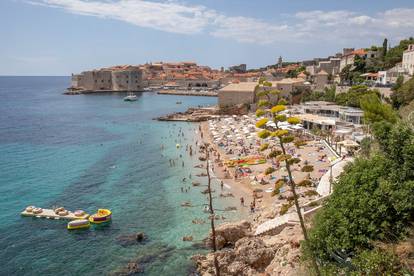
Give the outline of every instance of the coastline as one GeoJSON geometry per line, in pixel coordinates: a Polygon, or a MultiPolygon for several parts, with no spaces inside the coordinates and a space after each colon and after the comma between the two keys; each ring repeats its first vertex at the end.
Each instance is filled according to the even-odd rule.
{"type": "Polygon", "coordinates": [[[167,95],[171,95],[190,96],[200,96],[213,97],[217,97],[218,95],[217,91],[202,91],[184,90],[161,90],[156,93],[158,94],[167,95]]]}

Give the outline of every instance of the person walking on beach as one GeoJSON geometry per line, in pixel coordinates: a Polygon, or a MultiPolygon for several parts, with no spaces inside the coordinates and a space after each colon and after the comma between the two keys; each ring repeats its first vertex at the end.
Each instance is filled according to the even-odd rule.
{"type": "Polygon", "coordinates": [[[240,201],[241,205],[244,206],[244,198],[242,197],[241,196],[240,201]]]}
{"type": "Polygon", "coordinates": [[[255,211],[255,207],[253,203],[253,201],[250,205],[250,209],[251,213],[254,213],[255,211]]]}
{"type": "Polygon", "coordinates": [[[222,191],[224,187],[224,183],[221,179],[221,189],[222,191]]]}

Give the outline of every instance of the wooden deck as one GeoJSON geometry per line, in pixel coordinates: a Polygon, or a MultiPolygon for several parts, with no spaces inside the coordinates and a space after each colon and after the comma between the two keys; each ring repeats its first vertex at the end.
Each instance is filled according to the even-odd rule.
{"type": "Polygon", "coordinates": [[[80,219],[87,219],[89,216],[89,214],[86,214],[82,216],[75,216],[74,212],[68,211],[68,215],[64,216],[62,216],[55,214],[54,210],[50,209],[43,209],[43,212],[38,214],[33,214],[35,213],[28,212],[25,210],[22,212],[21,213],[22,216],[27,216],[41,218],[54,219],[58,220],[59,219],[71,220],[80,219]]]}

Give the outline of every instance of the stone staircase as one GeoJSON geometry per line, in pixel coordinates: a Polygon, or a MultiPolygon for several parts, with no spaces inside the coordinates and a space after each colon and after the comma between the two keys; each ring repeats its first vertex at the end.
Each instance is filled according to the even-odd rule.
{"type": "Polygon", "coordinates": [[[298,222],[299,221],[298,217],[296,213],[289,213],[284,215],[283,215],[267,221],[258,226],[256,230],[255,235],[260,235],[275,229],[279,227],[283,227],[288,225],[289,224],[294,224],[298,222]]]}

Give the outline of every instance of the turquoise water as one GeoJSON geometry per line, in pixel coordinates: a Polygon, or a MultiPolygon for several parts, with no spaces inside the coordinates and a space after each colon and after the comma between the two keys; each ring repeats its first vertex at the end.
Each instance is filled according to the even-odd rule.
{"type": "MultiPolygon", "coordinates": [[[[138,261],[144,269],[144,275],[187,275],[192,266],[188,257],[201,250],[181,238],[185,235],[193,235],[196,240],[201,240],[208,231],[208,224],[197,225],[190,222],[196,218],[207,219],[200,206],[206,202],[205,196],[200,193],[201,188],[191,188],[187,194],[181,191],[183,177],[196,179],[194,165],[199,163],[196,156],[190,157],[184,147],[177,149],[176,144],[192,144],[195,150],[195,130],[198,124],[162,122],[154,121],[154,117],[177,111],[183,111],[191,106],[215,104],[217,98],[201,97],[186,97],[159,95],[151,92],[141,93],[137,102],[124,102],[120,94],[66,96],[61,94],[69,82],[69,77],[0,77],[0,221],[0,260],[0,275],[93,275],[114,273],[131,261],[138,261]],[[98,208],[110,208],[113,212],[113,221],[109,226],[98,229],[68,232],[64,221],[20,217],[19,213],[29,204],[47,208],[59,204],[70,210],[83,209],[93,214],[98,208]],[[119,236],[143,231],[150,237],[144,244],[125,245],[119,243],[119,236]],[[199,207],[181,208],[180,203],[188,200],[199,207]],[[170,167],[169,159],[176,159],[176,167],[170,167]],[[178,138],[180,128],[185,135],[178,138]]],[[[217,200],[219,209],[232,204],[217,200]]],[[[235,214],[226,213],[225,217],[235,217],[235,214]]],[[[187,187],[192,183],[187,179],[187,187]]]]}

